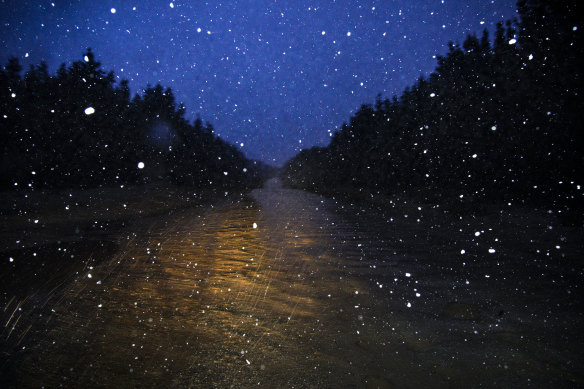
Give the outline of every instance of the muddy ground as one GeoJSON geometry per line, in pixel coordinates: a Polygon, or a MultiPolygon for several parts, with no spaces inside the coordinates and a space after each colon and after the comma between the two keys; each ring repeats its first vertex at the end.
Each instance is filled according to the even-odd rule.
{"type": "Polygon", "coordinates": [[[507,204],[491,205],[476,212],[454,212],[438,205],[398,199],[383,208],[336,200],[296,190],[284,189],[274,180],[248,194],[198,195],[166,185],[22,196],[3,194],[0,259],[2,318],[2,380],[10,386],[171,387],[372,387],[395,388],[438,387],[583,387],[582,308],[583,249],[581,228],[564,226],[552,210],[536,210],[507,204]]]}

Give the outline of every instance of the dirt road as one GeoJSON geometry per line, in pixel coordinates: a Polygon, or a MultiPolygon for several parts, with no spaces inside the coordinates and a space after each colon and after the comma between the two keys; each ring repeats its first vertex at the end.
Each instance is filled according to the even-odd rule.
{"type": "Polygon", "coordinates": [[[14,386],[131,387],[289,387],[301,388],[346,387],[416,388],[421,387],[577,387],[584,382],[578,368],[582,365],[581,307],[582,265],[579,232],[550,225],[544,216],[530,216],[523,229],[515,228],[520,218],[496,214],[479,218],[439,217],[441,210],[428,205],[401,204],[386,214],[295,190],[282,189],[275,179],[239,202],[217,204],[206,210],[192,209],[159,218],[116,237],[117,248],[96,265],[83,268],[75,280],[56,296],[48,292],[8,300],[3,312],[4,380],[14,386]]]}

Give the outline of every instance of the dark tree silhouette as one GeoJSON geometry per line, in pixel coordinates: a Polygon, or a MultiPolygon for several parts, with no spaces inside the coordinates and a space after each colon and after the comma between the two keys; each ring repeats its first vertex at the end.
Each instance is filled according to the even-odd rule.
{"type": "Polygon", "coordinates": [[[487,30],[479,37],[469,34],[461,46],[450,42],[446,54],[438,57],[436,71],[426,78],[422,77],[398,98],[382,100],[380,95],[374,106],[364,105],[335,133],[329,146],[303,151],[286,164],[280,175],[288,185],[328,193],[350,193],[368,197],[381,194],[387,196],[416,195],[428,201],[444,200],[457,202],[510,201],[545,203],[567,214],[581,215],[582,203],[583,141],[579,117],[584,107],[582,103],[582,71],[581,6],[572,1],[519,1],[520,20],[497,24],[492,45],[487,30]]]}
{"type": "Polygon", "coordinates": [[[192,125],[184,118],[185,107],[177,103],[171,89],[157,85],[146,89],[131,100],[128,82],[124,79],[116,86],[113,72],[105,72],[89,48],[83,55],[83,60],[74,62],[68,67],[64,64],[51,76],[45,63],[30,68],[22,78],[21,67],[16,59],[11,59],[0,73],[0,107],[1,111],[0,126],[2,156],[1,189],[31,189],[79,187],[83,188],[124,183],[136,183],[167,177],[175,182],[199,188],[205,187],[228,188],[257,185],[261,177],[256,166],[233,147],[215,136],[211,124],[204,126],[199,118],[192,125]],[[145,169],[138,169],[138,162],[144,163],[145,169]]]}

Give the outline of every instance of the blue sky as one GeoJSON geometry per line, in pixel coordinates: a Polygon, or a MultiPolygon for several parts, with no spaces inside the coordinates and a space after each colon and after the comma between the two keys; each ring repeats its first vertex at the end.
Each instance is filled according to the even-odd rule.
{"type": "Polygon", "coordinates": [[[119,79],[129,79],[132,94],[157,83],[172,88],[178,101],[183,102],[190,120],[199,112],[203,120],[211,122],[220,136],[241,149],[248,157],[280,165],[301,149],[328,143],[331,132],[338,128],[364,103],[372,103],[379,92],[385,97],[398,96],[421,75],[428,75],[436,66],[435,55],[445,53],[448,40],[461,42],[469,32],[480,34],[485,27],[493,32],[495,23],[516,17],[514,0],[462,1],[446,0],[414,1],[410,0],[346,1],[159,1],[27,1],[5,0],[0,3],[0,61],[5,64],[9,56],[16,56],[26,66],[46,61],[52,74],[60,64],[80,60],[86,47],[91,47],[105,70],[113,70],[119,79]]]}

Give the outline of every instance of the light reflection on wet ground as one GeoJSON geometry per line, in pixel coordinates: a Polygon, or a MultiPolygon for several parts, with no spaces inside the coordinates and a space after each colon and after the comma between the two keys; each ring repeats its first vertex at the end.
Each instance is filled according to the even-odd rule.
{"type": "Polygon", "coordinates": [[[550,339],[544,323],[535,324],[529,310],[545,309],[545,303],[530,303],[535,295],[508,300],[484,279],[484,271],[496,271],[493,267],[478,268],[472,273],[451,270],[460,263],[445,259],[459,248],[439,246],[424,258],[418,256],[431,242],[428,237],[412,237],[418,230],[397,230],[373,215],[338,210],[333,201],[303,192],[281,189],[274,180],[242,202],[218,206],[202,214],[198,209],[159,219],[123,240],[120,250],[92,270],[88,268],[58,300],[52,299],[39,314],[18,325],[19,349],[9,356],[15,360],[12,378],[19,386],[196,387],[474,387],[573,386],[583,384],[573,364],[583,358],[572,350],[559,350],[568,342],[581,343],[581,337],[574,337],[582,316],[570,304],[561,311],[564,324],[549,323],[553,330],[565,326],[566,338],[550,339]],[[470,278],[473,290],[463,287],[470,278]]]}

